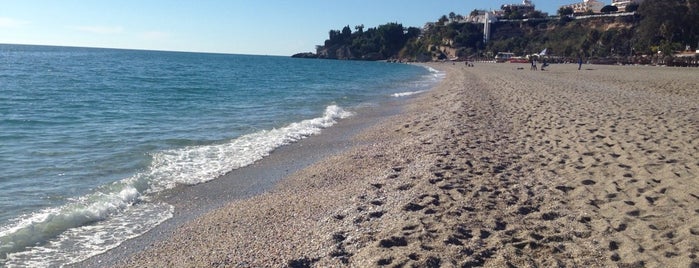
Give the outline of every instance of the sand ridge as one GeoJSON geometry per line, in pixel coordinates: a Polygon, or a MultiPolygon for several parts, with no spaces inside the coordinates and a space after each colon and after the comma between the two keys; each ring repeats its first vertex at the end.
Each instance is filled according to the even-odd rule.
{"type": "Polygon", "coordinates": [[[180,227],[169,238],[122,263],[129,267],[455,267],[696,267],[699,263],[699,97],[697,70],[655,67],[593,66],[580,72],[574,65],[553,65],[547,72],[518,70],[513,64],[477,64],[475,68],[448,64],[431,65],[447,72],[447,78],[436,88],[418,97],[404,112],[354,137],[353,147],[295,173],[280,182],[272,192],[234,202],[180,227]]]}

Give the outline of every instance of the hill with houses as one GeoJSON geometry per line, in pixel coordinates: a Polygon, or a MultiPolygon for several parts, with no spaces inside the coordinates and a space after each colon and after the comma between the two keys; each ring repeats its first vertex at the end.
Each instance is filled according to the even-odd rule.
{"type": "Polygon", "coordinates": [[[663,62],[676,63],[696,61],[699,48],[699,0],[666,0],[660,1],[612,0],[612,5],[601,5],[595,0],[586,0],[580,3],[561,6],[556,15],[550,15],[537,10],[529,0],[525,0],[522,4],[505,4],[498,11],[473,10],[466,16],[454,13],[442,16],[435,22],[429,22],[422,28],[404,27],[397,22],[366,29],[362,24],[351,29],[348,25],[341,30],[331,30],[328,38],[323,45],[317,46],[315,53],[302,53],[293,56],[315,58],[361,60],[427,61],[434,60],[467,60],[492,58],[499,52],[510,52],[520,56],[537,53],[545,48],[552,59],[561,60],[582,57],[601,62],[631,62],[640,63],[663,62]]]}

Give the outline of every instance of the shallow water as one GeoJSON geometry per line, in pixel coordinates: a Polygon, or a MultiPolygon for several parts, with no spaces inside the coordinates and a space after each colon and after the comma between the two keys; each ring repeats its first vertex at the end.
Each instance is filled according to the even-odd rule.
{"type": "Polygon", "coordinates": [[[139,235],[173,216],[172,206],[152,198],[159,192],[181,185],[192,185],[212,180],[227,172],[253,163],[281,146],[320,132],[361,107],[372,106],[384,99],[408,96],[426,90],[439,78],[436,71],[404,64],[296,59],[280,57],[123,50],[9,45],[0,45],[0,58],[3,67],[0,71],[0,260],[0,266],[54,266],[79,261],[114,247],[129,238],[139,235]]]}

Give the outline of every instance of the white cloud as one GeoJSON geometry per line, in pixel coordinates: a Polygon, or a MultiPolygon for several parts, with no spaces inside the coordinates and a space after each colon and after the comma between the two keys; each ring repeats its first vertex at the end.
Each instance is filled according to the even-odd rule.
{"type": "Polygon", "coordinates": [[[5,17],[0,17],[0,28],[17,28],[21,27],[30,23],[31,22],[5,17]]]}
{"type": "Polygon", "coordinates": [[[112,27],[100,26],[79,26],[77,27],[72,27],[76,30],[89,33],[98,34],[119,34],[124,32],[123,28],[119,26],[112,27]]]}

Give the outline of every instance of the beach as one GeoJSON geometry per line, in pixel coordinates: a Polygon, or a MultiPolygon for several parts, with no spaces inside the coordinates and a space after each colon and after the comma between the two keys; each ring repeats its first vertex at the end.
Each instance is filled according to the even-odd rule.
{"type": "MultiPolygon", "coordinates": [[[[89,261],[85,264],[130,267],[466,267],[699,267],[699,70],[644,66],[608,66],[586,65],[579,72],[576,65],[556,64],[544,72],[517,69],[521,65],[480,63],[471,68],[459,63],[433,63],[428,66],[446,72],[446,77],[436,88],[411,98],[406,105],[367,120],[346,118],[345,134],[329,140],[326,134],[322,149],[312,145],[322,134],[272,152],[271,159],[284,159],[291,167],[277,165],[276,174],[253,172],[250,179],[281,177],[231,200],[217,187],[200,191],[189,206],[211,194],[217,204],[153,232],[132,254],[118,254],[117,248],[110,262],[89,261]]],[[[325,131],[342,131],[342,123],[325,131]]],[[[187,207],[187,199],[174,206],[187,207]]],[[[276,160],[265,159],[271,167],[276,160]]]]}

